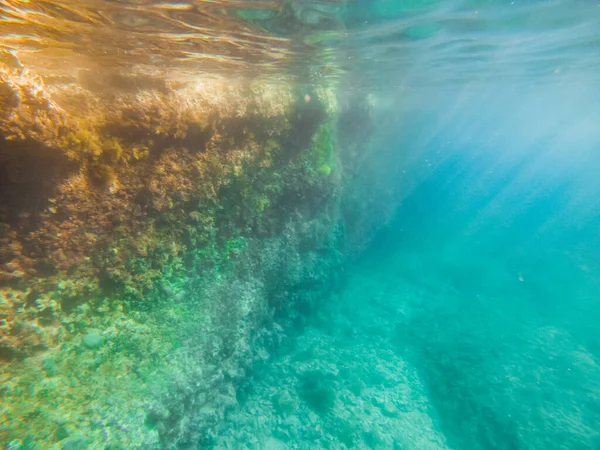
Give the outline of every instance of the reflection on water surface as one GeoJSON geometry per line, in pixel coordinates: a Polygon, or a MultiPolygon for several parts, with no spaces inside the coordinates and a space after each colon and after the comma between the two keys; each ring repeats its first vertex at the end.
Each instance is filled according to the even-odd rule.
{"type": "Polygon", "coordinates": [[[440,83],[461,81],[466,78],[489,79],[499,78],[523,81],[554,79],[576,72],[591,76],[598,71],[598,59],[594,57],[600,45],[600,8],[592,2],[524,2],[355,0],[289,1],[280,0],[238,1],[231,0],[166,2],[147,0],[115,1],[82,0],[72,1],[31,1],[1,0],[0,5],[0,46],[16,54],[24,65],[38,67],[44,74],[74,77],[80,68],[164,77],[174,80],[188,80],[199,75],[244,78],[266,77],[272,80],[298,79],[313,82],[322,78],[339,79],[343,73],[353,72],[353,81],[375,88],[380,84],[398,84],[399,77],[410,84],[427,82],[440,83]]]}

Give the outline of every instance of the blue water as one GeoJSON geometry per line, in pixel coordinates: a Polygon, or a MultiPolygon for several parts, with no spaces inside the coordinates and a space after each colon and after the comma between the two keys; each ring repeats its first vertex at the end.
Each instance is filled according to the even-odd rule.
{"type": "Polygon", "coordinates": [[[600,449],[600,309],[599,246],[600,180],[596,172],[600,156],[600,104],[588,85],[523,86],[477,83],[454,89],[436,87],[397,92],[398,100],[381,99],[380,128],[372,144],[388,156],[385,165],[396,167],[393,189],[399,205],[388,224],[346,270],[343,285],[322,301],[322,308],[308,317],[308,325],[296,333],[288,332],[272,361],[258,368],[239,408],[231,413],[214,438],[214,448],[260,448],[531,449],[600,449]]]}

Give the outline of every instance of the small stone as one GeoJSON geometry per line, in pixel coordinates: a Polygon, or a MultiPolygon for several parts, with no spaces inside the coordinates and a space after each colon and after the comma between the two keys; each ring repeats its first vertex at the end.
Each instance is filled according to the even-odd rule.
{"type": "Polygon", "coordinates": [[[94,350],[98,349],[103,345],[104,341],[103,337],[97,333],[92,332],[85,335],[82,340],[83,344],[86,348],[90,350],[94,350]]]}
{"type": "Polygon", "coordinates": [[[268,437],[264,442],[262,447],[266,450],[282,450],[286,448],[286,446],[284,442],[274,437],[268,437]]]}
{"type": "Polygon", "coordinates": [[[379,448],[384,444],[384,441],[380,431],[376,428],[374,428],[369,431],[365,432],[364,436],[364,440],[368,447],[372,449],[379,448]]]}
{"type": "Polygon", "coordinates": [[[287,414],[292,413],[296,408],[296,404],[288,390],[283,391],[278,393],[273,396],[272,400],[274,405],[278,412],[283,414],[287,414]]]}
{"type": "Polygon", "coordinates": [[[63,425],[59,426],[55,434],[56,441],[60,441],[65,439],[69,437],[69,432],[67,428],[63,425]]]}
{"type": "Polygon", "coordinates": [[[43,360],[42,364],[42,368],[46,373],[47,375],[51,377],[57,375],[57,370],[55,365],[53,359],[49,358],[47,358],[43,360]]]}
{"type": "Polygon", "coordinates": [[[398,415],[398,410],[394,404],[388,401],[386,401],[381,407],[382,413],[386,416],[390,417],[394,417],[398,415]]]}
{"type": "Polygon", "coordinates": [[[9,450],[19,450],[23,448],[23,442],[19,439],[15,439],[7,444],[6,449],[9,450]]]}
{"type": "Polygon", "coordinates": [[[172,287],[167,283],[165,282],[166,283],[161,283],[160,288],[163,293],[166,297],[171,297],[174,295],[174,291],[172,287]]]}
{"type": "Polygon", "coordinates": [[[80,436],[77,436],[65,442],[62,446],[62,450],[84,450],[89,447],[88,446],[89,444],[88,440],[80,436]]]}

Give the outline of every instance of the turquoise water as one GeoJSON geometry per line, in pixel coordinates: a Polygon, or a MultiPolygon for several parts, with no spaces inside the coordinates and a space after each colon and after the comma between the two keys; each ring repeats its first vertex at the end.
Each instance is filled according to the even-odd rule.
{"type": "MultiPolygon", "coordinates": [[[[36,326],[15,325],[8,335],[0,412],[6,417],[7,448],[399,449],[481,449],[600,450],[600,90],[600,4],[595,1],[362,0],[159,2],[135,1],[81,2],[80,15],[53,2],[31,2],[33,22],[22,43],[13,28],[29,2],[8,1],[1,36],[12,78],[1,80],[7,93],[28,79],[13,51],[22,47],[24,67],[37,58],[38,47],[52,50],[38,64],[48,69],[48,92],[80,101],[77,84],[87,77],[65,75],[62,59],[72,52],[87,71],[113,63],[114,75],[89,76],[89,112],[94,94],[111,99],[107,86],[132,91],[115,101],[120,109],[135,98],[147,101],[135,115],[140,125],[114,141],[104,119],[94,122],[103,142],[82,131],[59,145],[80,146],[88,153],[78,171],[101,184],[105,196],[61,198],[72,210],[80,231],[101,223],[98,234],[84,232],[86,245],[110,235],[83,277],[64,261],[52,313],[44,321],[34,283],[2,301],[36,326]],[[203,115],[186,125],[186,103],[193,104],[193,91],[178,92],[172,105],[144,92],[166,90],[192,81],[200,93],[205,76],[294,86],[281,97],[268,93],[254,101],[247,91],[220,112],[220,92],[210,92],[214,118],[227,111],[224,124],[208,126],[203,115]],[[151,184],[137,174],[163,124],[154,118],[163,106],[173,129],[157,151],[162,158],[151,184]],[[85,292],[75,276],[96,281],[98,299],[70,298],[69,283],[85,292]],[[42,336],[44,326],[56,327],[56,341],[11,339],[23,330],[42,336]],[[96,200],[120,210],[127,221],[109,207],[97,211],[89,224],[81,206],[96,200]],[[61,16],[60,28],[38,17],[61,16]],[[194,258],[175,260],[180,246],[194,258]],[[135,246],[130,256],[119,256],[119,247],[135,246]],[[262,157],[246,161],[241,156],[260,150],[262,157]],[[73,33],[78,22],[87,23],[86,33],[73,33]],[[130,159],[113,168],[124,150],[130,159]],[[137,226],[147,224],[148,243],[137,226]],[[138,293],[133,301],[119,292],[138,293]],[[127,51],[113,51],[122,40],[127,51]]],[[[23,203],[37,168],[25,174],[15,155],[1,161],[11,199],[23,203]]],[[[2,240],[6,261],[22,250],[16,235],[2,240]]],[[[39,232],[60,235],[71,223],[39,232]]],[[[52,272],[47,261],[31,273],[52,272]]],[[[4,104],[22,104],[4,93],[4,104]]],[[[4,144],[10,156],[21,147],[4,144]]],[[[38,94],[38,82],[26,88],[38,94]]],[[[13,289],[19,280],[0,286],[13,289]]]]}
{"type": "Polygon", "coordinates": [[[543,86],[488,85],[479,83],[459,89],[433,88],[408,90],[394,107],[373,143],[389,156],[385,164],[396,167],[395,189],[402,199],[391,221],[344,272],[343,280],[296,331],[282,331],[282,342],[273,348],[272,360],[259,366],[240,396],[240,407],[231,411],[213,438],[213,448],[578,449],[600,448],[600,328],[600,298],[598,220],[600,209],[598,162],[600,104],[591,100],[589,85],[543,86]]]}

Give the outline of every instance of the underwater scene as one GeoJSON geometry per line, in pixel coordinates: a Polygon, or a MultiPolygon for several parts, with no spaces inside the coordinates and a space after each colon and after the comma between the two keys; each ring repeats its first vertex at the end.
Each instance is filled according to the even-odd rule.
{"type": "Polygon", "coordinates": [[[593,0],[0,0],[0,448],[11,450],[182,449],[600,450],[600,3],[593,0]]]}

